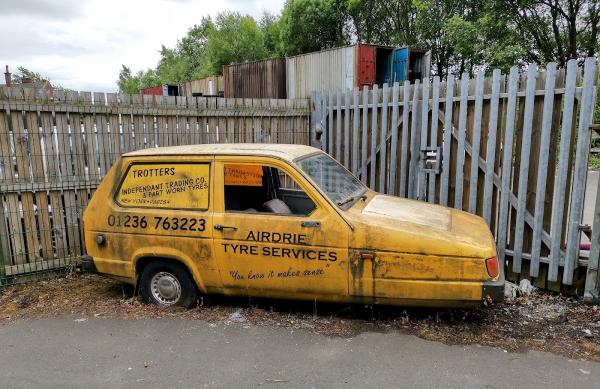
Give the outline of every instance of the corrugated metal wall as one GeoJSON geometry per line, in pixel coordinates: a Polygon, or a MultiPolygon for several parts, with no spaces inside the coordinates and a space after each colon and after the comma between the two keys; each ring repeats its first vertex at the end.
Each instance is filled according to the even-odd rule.
{"type": "Polygon", "coordinates": [[[191,96],[195,93],[200,93],[204,96],[218,96],[220,92],[223,92],[224,90],[223,76],[210,76],[194,80],[183,82],[181,85],[183,90],[183,94],[187,96],[191,96]]]}
{"type": "Polygon", "coordinates": [[[312,91],[321,90],[328,90],[353,88],[355,84],[356,64],[356,56],[355,52],[357,45],[328,50],[295,56],[286,58],[287,86],[287,98],[309,98],[312,91]]]}
{"type": "Polygon", "coordinates": [[[281,99],[286,98],[286,76],[285,59],[280,58],[239,64],[223,66],[224,97],[229,98],[272,98],[281,99]]]}

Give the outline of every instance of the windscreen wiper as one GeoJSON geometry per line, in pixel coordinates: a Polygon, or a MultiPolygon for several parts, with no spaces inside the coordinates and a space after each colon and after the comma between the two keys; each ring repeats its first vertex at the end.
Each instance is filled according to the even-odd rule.
{"type": "Polygon", "coordinates": [[[355,199],[356,201],[356,197],[350,197],[342,201],[337,202],[338,207],[339,206],[342,206],[346,204],[354,201],[355,199]]]}
{"type": "MultiPolygon", "coordinates": [[[[352,196],[343,201],[340,201],[336,203],[338,206],[342,206],[350,202],[352,202],[356,200],[357,198],[353,196],[352,196]]],[[[363,201],[367,199],[367,196],[365,195],[361,195],[360,197],[363,201]]]]}

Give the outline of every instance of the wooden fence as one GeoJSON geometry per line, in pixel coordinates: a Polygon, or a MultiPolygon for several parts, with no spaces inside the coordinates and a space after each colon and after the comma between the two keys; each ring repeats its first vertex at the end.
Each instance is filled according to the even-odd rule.
{"type": "MultiPolygon", "coordinates": [[[[537,286],[559,290],[561,285],[573,285],[581,294],[587,270],[596,275],[597,257],[588,267],[588,259],[579,251],[586,174],[597,77],[595,58],[587,58],[584,70],[573,59],[565,69],[557,69],[556,64],[550,62],[542,72],[533,64],[521,75],[515,67],[506,76],[496,69],[489,78],[480,72],[473,80],[465,74],[458,80],[451,75],[443,83],[438,77],[418,83],[388,86],[340,91],[313,92],[312,126],[315,134],[323,132],[321,138],[313,141],[341,162],[371,188],[381,192],[453,207],[483,216],[496,237],[500,258],[507,261],[507,276],[511,279],[530,277],[537,286]]],[[[594,288],[590,280],[587,287],[594,288]]]]}
{"type": "Polygon", "coordinates": [[[99,182],[118,156],[133,149],[184,144],[240,142],[290,143],[309,144],[309,100],[235,99],[125,95],[69,91],[56,93],[50,97],[33,88],[0,88],[0,254],[0,285],[3,277],[39,271],[65,266],[84,252],[80,226],[82,212],[99,182]],[[1,266],[3,256],[5,266],[1,266]]]}
{"type": "Polygon", "coordinates": [[[600,216],[595,219],[589,259],[579,248],[583,203],[592,118],[597,89],[597,62],[591,57],[581,69],[574,60],[563,70],[550,63],[540,72],[534,64],[522,75],[515,68],[506,76],[495,70],[490,78],[480,72],[475,79],[450,77],[442,82],[439,78],[381,88],[314,93],[313,100],[233,99],[123,95],[69,91],[50,97],[30,88],[0,88],[0,252],[6,266],[0,266],[0,278],[40,271],[65,266],[84,252],[80,229],[82,212],[103,175],[121,153],[140,148],[193,143],[252,142],[314,144],[328,151],[372,188],[385,193],[443,204],[481,215],[489,224],[497,240],[500,256],[507,264],[508,278],[530,277],[537,286],[558,290],[569,285],[581,292],[584,287],[590,291],[596,284],[597,258],[600,251],[600,216]],[[323,130],[320,140],[314,137],[323,130]]]}

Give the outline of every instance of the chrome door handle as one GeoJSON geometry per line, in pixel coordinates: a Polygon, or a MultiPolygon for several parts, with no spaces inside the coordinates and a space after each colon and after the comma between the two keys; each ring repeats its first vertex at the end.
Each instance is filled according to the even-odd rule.
{"type": "Polygon", "coordinates": [[[320,222],[316,221],[302,221],[301,226],[304,227],[319,228],[320,226],[320,222]]]}
{"type": "Polygon", "coordinates": [[[237,230],[237,227],[232,226],[228,226],[217,224],[215,224],[214,227],[214,229],[221,231],[228,229],[237,230]]]}

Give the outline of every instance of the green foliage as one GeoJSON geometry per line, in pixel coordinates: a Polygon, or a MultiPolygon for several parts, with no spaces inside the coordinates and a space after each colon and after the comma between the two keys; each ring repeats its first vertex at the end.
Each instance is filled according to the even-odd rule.
{"type": "Polygon", "coordinates": [[[44,76],[39,73],[26,68],[21,66],[17,67],[17,73],[13,74],[12,79],[13,83],[20,84],[26,79],[30,80],[34,85],[41,86],[45,81],[49,81],[49,78],[44,76]]]}
{"type": "Polygon", "coordinates": [[[510,29],[519,35],[523,51],[523,59],[530,62],[545,63],[555,61],[564,66],[569,59],[579,59],[585,56],[594,56],[600,48],[599,38],[600,26],[600,3],[596,0],[497,0],[489,2],[492,13],[505,19],[510,29]]]}
{"type": "Polygon", "coordinates": [[[264,44],[264,38],[263,33],[254,19],[249,16],[243,16],[238,13],[222,13],[217,16],[214,27],[208,31],[205,53],[206,66],[203,71],[204,76],[212,75],[220,73],[223,65],[248,61],[263,59],[267,56],[267,51],[264,44]]]}
{"type": "Polygon", "coordinates": [[[123,64],[118,76],[117,85],[121,93],[131,94],[138,93],[140,88],[139,87],[139,79],[133,76],[130,68],[124,65],[123,64]]]}
{"type": "Polygon", "coordinates": [[[512,66],[535,62],[542,64],[554,61],[564,66],[569,59],[597,55],[600,49],[600,2],[593,0],[287,0],[280,15],[265,12],[256,22],[252,17],[233,12],[223,12],[215,18],[206,17],[190,29],[174,48],[162,47],[160,60],[156,68],[134,73],[124,65],[117,80],[120,90],[134,93],[143,87],[184,81],[221,73],[223,65],[268,58],[295,55],[359,42],[385,45],[414,47],[431,51],[433,73],[444,77],[449,73],[473,72],[482,69],[501,68],[505,73],[512,66]]]}
{"type": "Polygon", "coordinates": [[[287,0],[284,7],[281,18],[281,39],[284,53],[289,56],[318,50],[346,45],[350,43],[350,36],[346,30],[347,14],[347,2],[340,0],[287,0]]]}
{"type": "Polygon", "coordinates": [[[416,42],[416,38],[414,22],[415,8],[412,0],[392,0],[388,1],[374,0],[346,0],[347,4],[348,20],[346,24],[349,25],[352,35],[356,36],[356,41],[363,43],[376,43],[384,45],[406,45],[413,46],[416,42]]]}
{"type": "Polygon", "coordinates": [[[281,29],[282,25],[280,17],[269,13],[265,12],[260,19],[259,26],[263,34],[264,40],[264,45],[268,56],[272,58],[280,57],[284,56],[284,49],[281,37],[281,29]]]}

